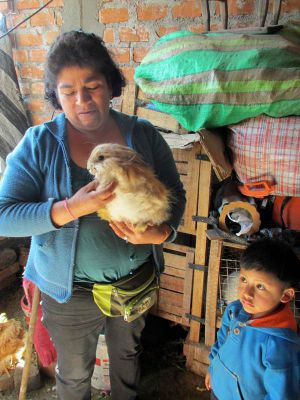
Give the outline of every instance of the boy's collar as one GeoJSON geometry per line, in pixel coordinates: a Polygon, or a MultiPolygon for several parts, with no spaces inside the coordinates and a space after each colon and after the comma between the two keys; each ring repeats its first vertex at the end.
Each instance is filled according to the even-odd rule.
{"type": "Polygon", "coordinates": [[[251,319],[251,315],[248,321],[249,325],[257,327],[262,327],[283,328],[287,328],[291,329],[297,333],[297,324],[289,303],[282,303],[275,311],[270,314],[260,318],[251,319]]]}

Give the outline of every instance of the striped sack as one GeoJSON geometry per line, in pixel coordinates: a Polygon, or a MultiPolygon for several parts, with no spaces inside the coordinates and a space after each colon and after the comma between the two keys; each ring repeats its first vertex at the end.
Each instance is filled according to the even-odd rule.
{"type": "Polygon", "coordinates": [[[290,25],[275,34],[251,34],[215,33],[197,34],[186,31],[173,32],[161,38],[145,57],[135,73],[135,80],[148,99],[152,101],[158,110],[173,115],[184,128],[194,132],[204,127],[213,128],[239,122],[247,118],[257,116],[263,113],[275,117],[300,114],[300,26],[290,25]]]}
{"type": "Polygon", "coordinates": [[[247,120],[240,124],[234,125],[228,127],[230,132],[228,144],[233,153],[233,165],[239,179],[242,183],[255,183],[259,181],[266,181],[275,185],[272,189],[271,194],[282,196],[287,196],[300,197],[300,165],[299,161],[300,149],[300,117],[294,116],[279,118],[273,118],[263,115],[258,117],[247,120]]]}

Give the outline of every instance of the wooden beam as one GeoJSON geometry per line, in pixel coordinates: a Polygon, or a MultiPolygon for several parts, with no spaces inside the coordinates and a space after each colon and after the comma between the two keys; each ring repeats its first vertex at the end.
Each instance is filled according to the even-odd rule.
{"type": "Polygon", "coordinates": [[[217,310],[217,297],[218,293],[219,273],[221,256],[223,243],[219,240],[211,241],[209,260],[208,276],[207,283],[206,305],[205,318],[205,345],[210,346],[214,345],[215,339],[216,328],[217,310]]]}

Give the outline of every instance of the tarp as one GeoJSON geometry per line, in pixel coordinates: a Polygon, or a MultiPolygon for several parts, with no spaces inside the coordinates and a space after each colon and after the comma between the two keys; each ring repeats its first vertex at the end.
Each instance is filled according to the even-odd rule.
{"type": "Polygon", "coordinates": [[[152,101],[158,110],[169,114],[176,118],[183,127],[191,131],[196,131],[202,128],[212,128],[236,123],[250,117],[254,117],[264,113],[273,117],[292,115],[300,115],[300,25],[288,25],[276,34],[263,34],[217,33],[194,34],[188,31],[173,32],[159,39],[136,70],[135,80],[148,99],[152,101]]]}
{"type": "MultiPolygon", "coordinates": [[[[16,73],[12,55],[12,51],[10,41],[7,35],[0,40],[0,178],[4,167],[7,154],[13,150],[16,145],[20,140],[28,127],[28,123],[20,92],[16,73]]],[[[0,34],[5,31],[3,24],[4,18],[0,19],[0,34]]]]}

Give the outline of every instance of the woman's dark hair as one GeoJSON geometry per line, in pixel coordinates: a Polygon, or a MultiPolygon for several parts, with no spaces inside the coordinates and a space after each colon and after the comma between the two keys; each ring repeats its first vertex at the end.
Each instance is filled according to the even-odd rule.
{"type": "Polygon", "coordinates": [[[290,246],[286,243],[284,241],[272,239],[261,239],[249,245],[242,255],[240,263],[241,267],[247,270],[253,270],[262,271],[273,274],[281,281],[287,285],[287,287],[297,287],[300,280],[300,260],[290,246]]]}
{"type": "Polygon", "coordinates": [[[61,34],[52,45],[48,53],[45,68],[45,99],[49,101],[56,109],[62,109],[57,99],[56,93],[57,77],[61,70],[65,67],[73,66],[86,67],[91,67],[97,72],[103,74],[112,89],[112,97],[120,96],[122,89],[125,85],[125,79],[123,75],[112,59],[102,39],[98,36],[94,34],[81,31],[72,31],[61,34]]]}

